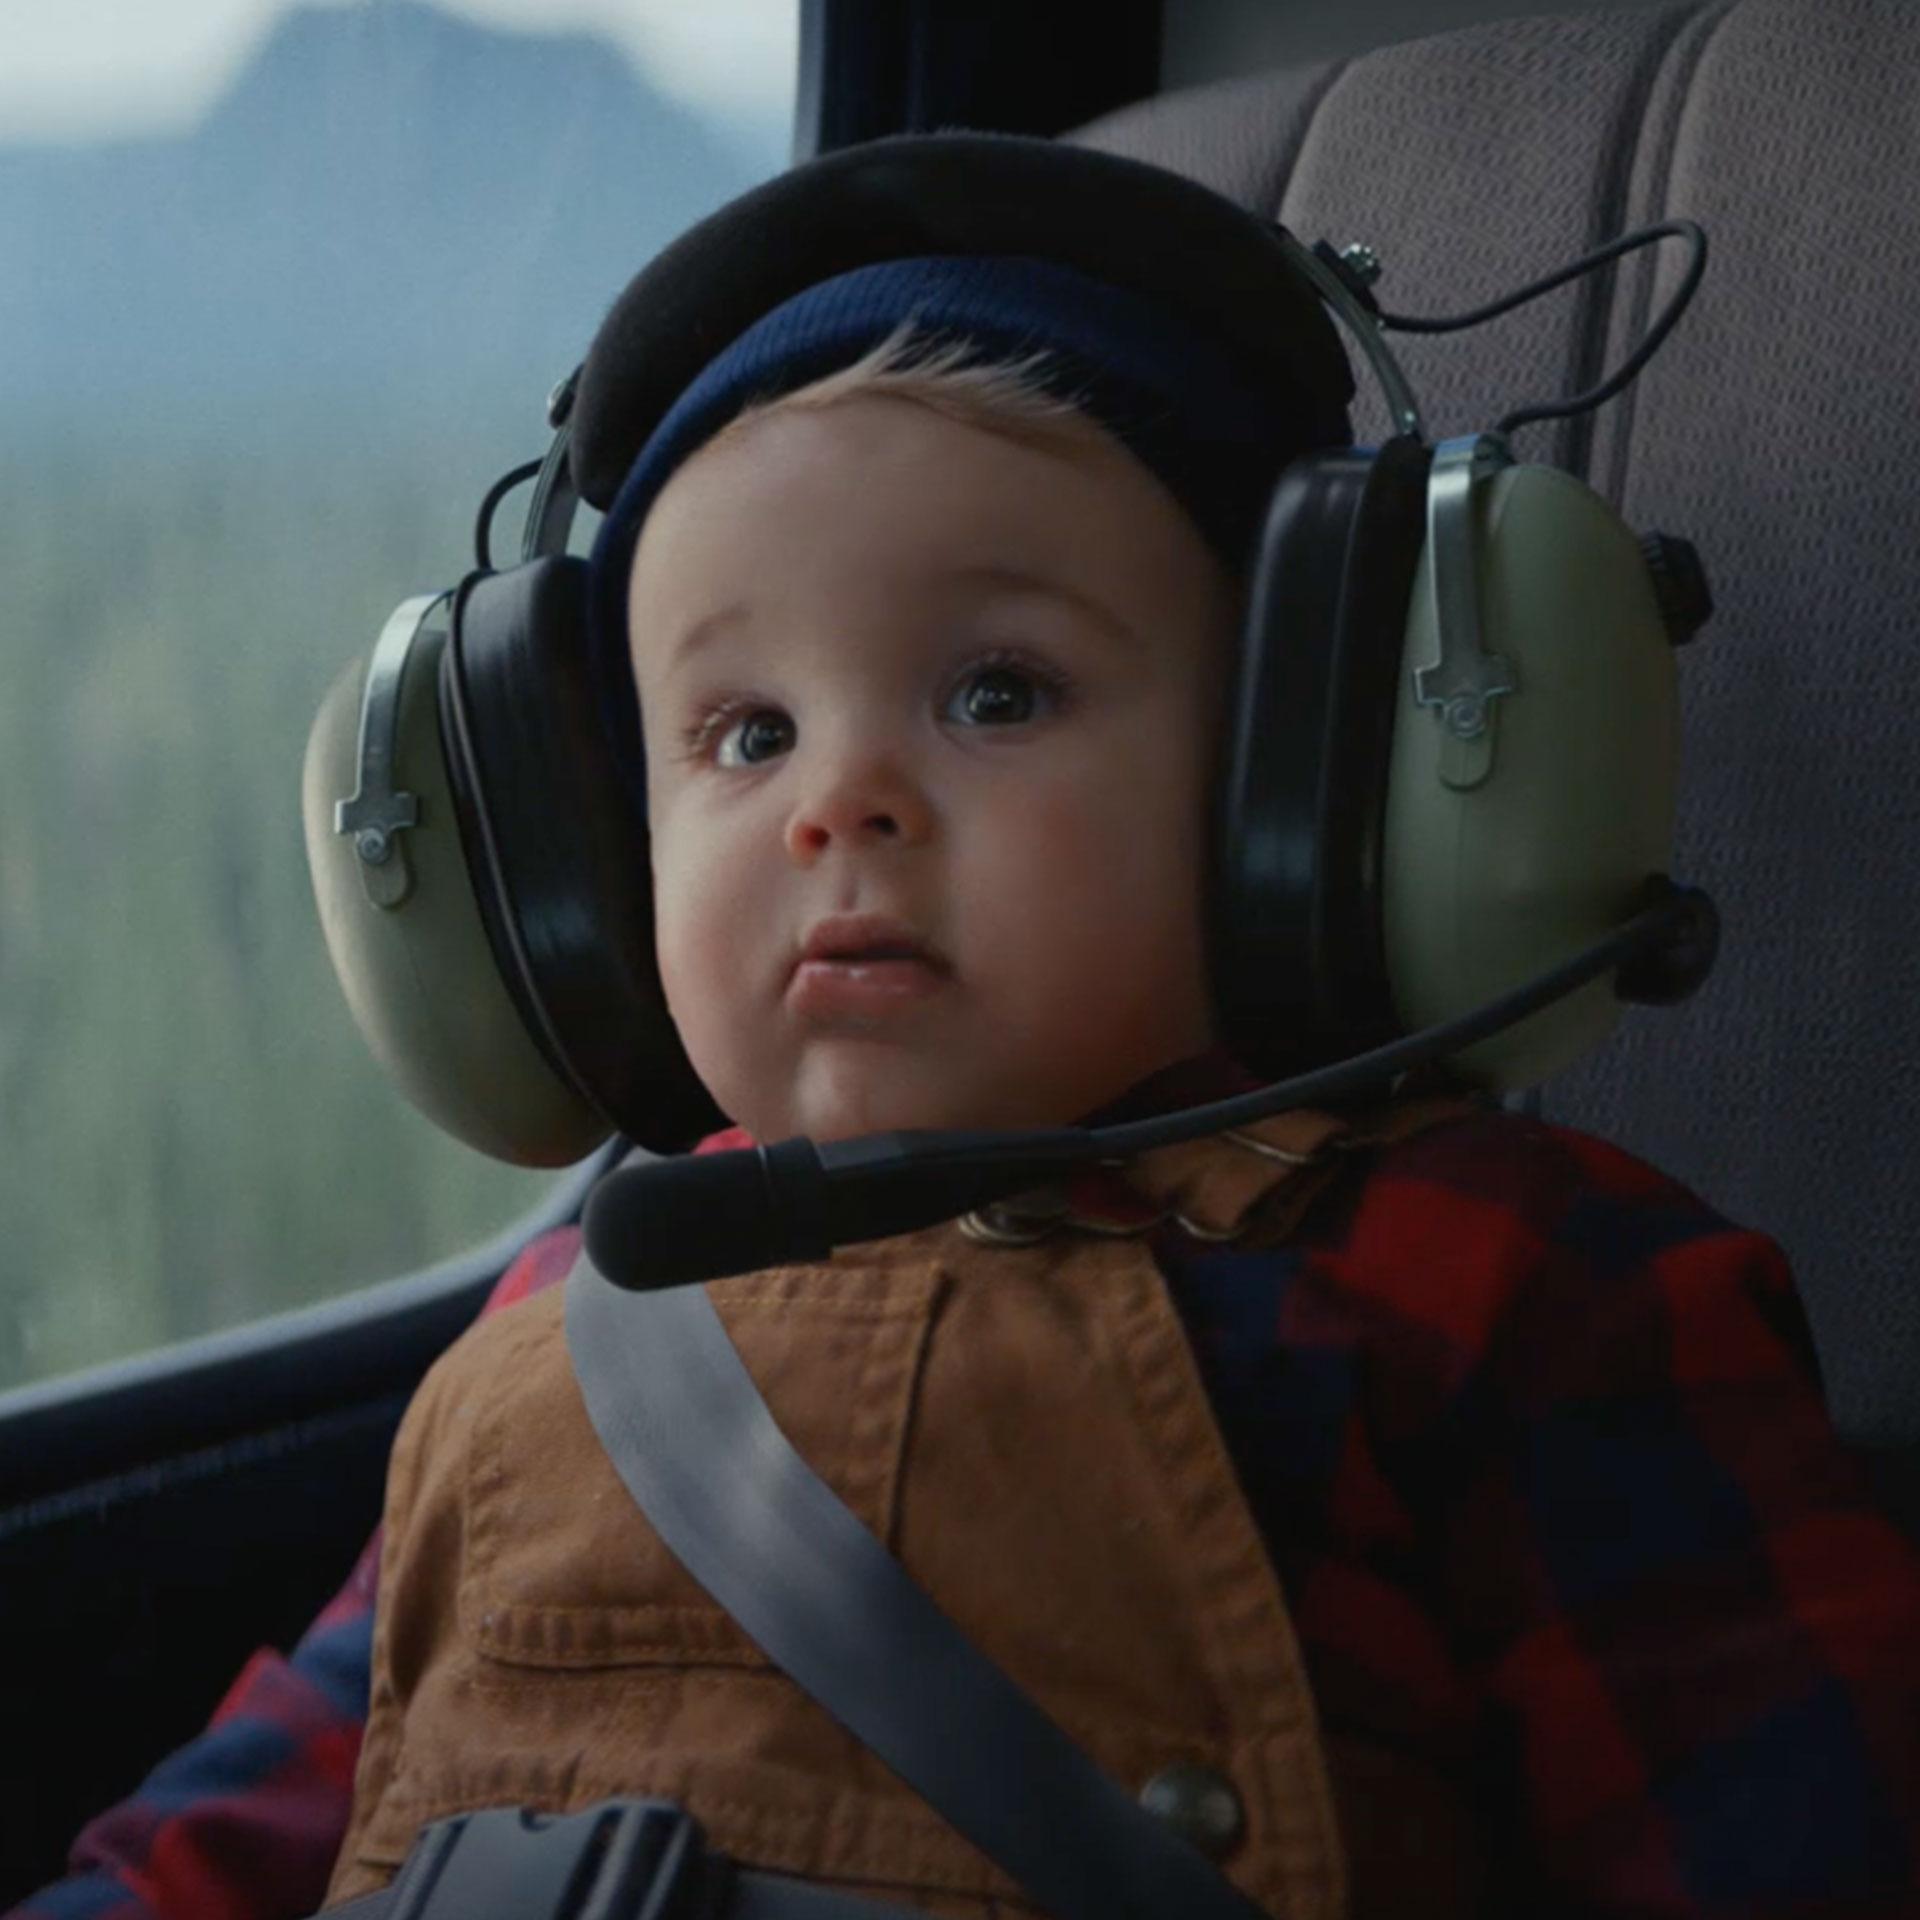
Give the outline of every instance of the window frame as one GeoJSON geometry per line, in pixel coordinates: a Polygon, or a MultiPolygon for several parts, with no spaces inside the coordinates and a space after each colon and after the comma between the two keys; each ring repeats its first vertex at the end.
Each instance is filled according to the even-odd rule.
{"type": "Polygon", "coordinates": [[[0,1526],[11,1509],[62,1497],[82,1498],[94,1483],[297,1425],[340,1410],[406,1392],[477,1314],[492,1286],[528,1241],[578,1219],[591,1186],[629,1147],[618,1137],[556,1178],[534,1207],[481,1244],[428,1267],[329,1299],[0,1393],[0,1526]]]}

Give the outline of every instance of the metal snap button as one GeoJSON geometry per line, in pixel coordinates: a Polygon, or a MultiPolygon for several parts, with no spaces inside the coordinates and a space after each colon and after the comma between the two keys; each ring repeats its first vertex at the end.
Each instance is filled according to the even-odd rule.
{"type": "Polygon", "coordinates": [[[1211,1860],[1227,1858],[1243,1836],[1245,1828],[1244,1808],[1229,1778],[1215,1769],[1188,1761],[1176,1761],[1154,1775],[1139,1792],[1140,1805],[1211,1860]]]}

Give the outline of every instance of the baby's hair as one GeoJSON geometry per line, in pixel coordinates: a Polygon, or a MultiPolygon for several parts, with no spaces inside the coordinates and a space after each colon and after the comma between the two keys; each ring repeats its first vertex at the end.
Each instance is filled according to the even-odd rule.
{"type": "Polygon", "coordinates": [[[965,423],[1037,446],[1082,443],[1096,423],[1075,401],[1044,383],[1049,357],[1044,349],[1014,360],[982,358],[978,344],[968,339],[928,335],[909,318],[859,359],[789,393],[751,401],[709,441],[710,446],[750,420],[786,408],[818,409],[856,396],[873,395],[903,398],[965,423]]]}
{"type": "MultiPolygon", "coordinates": [[[[1018,357],[993,357],[971,338],[929,332],[909,317],[858,360],[787,393],[753,397],[705,443],[710,448],[753,420],[787,408],[818,410],[857,396],[876,395],[902,398],[958,421],[1044,451],[1084,450],[1090,437],[1113,439],[1096,415],[1069,390],[1062,392],[1053,358],[1044,347],[1018,357]]],[[[1246,583],[1236,570],[1229,569],[1243,593],[1246,583]]]]}

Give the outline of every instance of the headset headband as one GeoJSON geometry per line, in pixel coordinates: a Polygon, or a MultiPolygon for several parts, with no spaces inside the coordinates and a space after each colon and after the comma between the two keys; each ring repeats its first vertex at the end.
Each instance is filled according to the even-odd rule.
{"type": "Polygon", "coordinates": [[[830,155],[763,184],[697,224],[635,276],[611,308],[586,358],[573,408],[571,469],[582,498],[602,510],[610,504],[637,453],[676,398],[730,342],[775,306],[823,280],[884,260],[923,255],[1037,254],[1153,299],[1271,382],[1295,404],[1306,445],[1347,443],[1354,374],[1293,237],[1212,191],[1156,167],[1085,149],[1011,135],[899,136],[830,155]]]}

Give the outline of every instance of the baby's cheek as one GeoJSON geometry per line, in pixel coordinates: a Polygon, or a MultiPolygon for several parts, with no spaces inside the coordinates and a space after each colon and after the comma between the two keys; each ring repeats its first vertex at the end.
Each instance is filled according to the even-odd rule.
{"type": "Polygon", "coordinates": [[[1181,913],[1188,896],[1192,848],[1171,818],[1172,796],[1156,803],[1124,781],[1108,780],[1096,788],[1038,791],[1023,810],[1018,831],[1007,836],[1009,886],[1027,901],[1035,925],[1051,925],[1059,936],[1097,941],[1108,922],[1158,921],[1181,913]]]}
{"type": "Polygon", "coordinates": [[[717,820],[698,806],[670,801],[656,812],[651,849],[657,963],[667,1007],[693,1068],[722,1111],[737,1123],[754,1127],[767,1121],[767,1088],[780,1086],[790,1069],[779,1024],[784,929],[780,870],[739,815],[717,820]]]}
{"type": "Polygon", "coordinates": [[[1120,786],[1109,786],[1094,806],[1085,794],[1038,799],[1018,878],[1025,909],[1006,928],[1006,939],[1033,981],[1053,1002],[1062,1031],[1087,1048],[1180,1045],[1193,1036],[1196,1010],[1205,1007],[1202,859],[1192,820],[1183,816],[1180,793],[1161,791],[1158,806],[1120,786]]]}
{"type": "Polygon", "coordinates": [[[1114,939],[1156,913],[1157,904],[1126,840],[1079,795],[1031,789],[1017,817],[1004,820],[969,872],[960,916],[975,943],[990,929],[990,945],[1003,980],[1012,985],[1031,1018],[1074,1019],[1090,973],[1098,976],[1117,961],[1114,939]]]}
{"type": "Polygon", "coordinates": [[[702,964],[698,949],[685,946],[662,945],[659,967],[667,1006],[693,1070],[722,1111],[735,1121],[750,1105],[746,1095],[755,1077],[751,1068],[751,1032],[747,1021],[739,1015],[716,969],[702,964]]]}
{"type": "Polygon", "coordinates": [[[727,993],[728,921],[724,896],[714,882],[714,866],[683,856],[670,840],[664,848],[657,843],[654,854],[655,944],[660,975],[669,1010],[691,1053],[698,1035],[715,1025],[724,1027],[724,1000],[727,993]]]}

